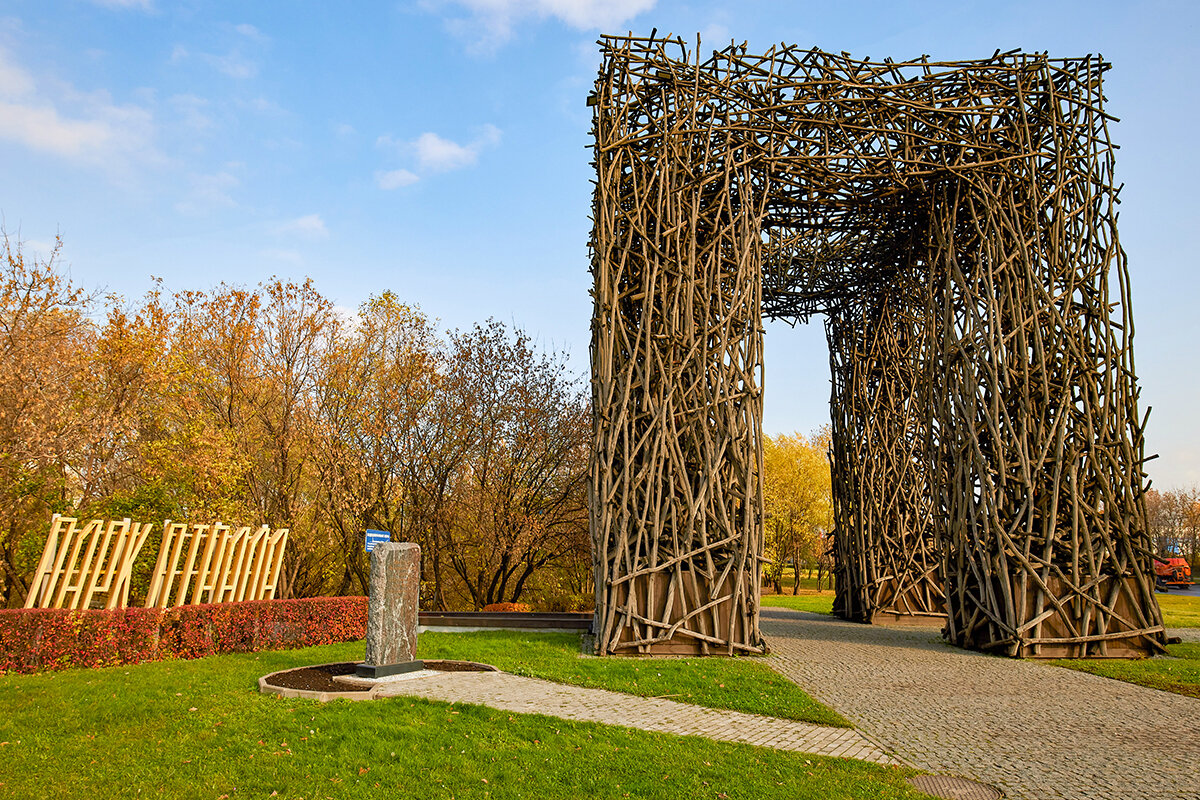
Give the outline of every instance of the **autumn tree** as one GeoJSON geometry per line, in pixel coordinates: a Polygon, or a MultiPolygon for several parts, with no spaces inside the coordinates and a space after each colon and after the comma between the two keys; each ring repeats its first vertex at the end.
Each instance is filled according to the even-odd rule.
{"type": "Polygon", "coordinates": [[[1161,492],[1151,488],[1146,494],[1148,526],[1156,554],[1162,557],[1178,555],[1187,559],[1194,569],[1200,567],[1200,489],[1191,487],[1161,492]]]}
{"type": "Polygon", "coordinates": [[[6,234],[0,234],[4,269],[0,279],[0,563],[0,585],[6,605],[22,602],[28,589],[29,571],[36,562],[50,514],[70,506],[74,491],[69,474],[87,434],[80,412],[87,390],[86,354],[91,350],[93,332],[87,317],[94,298],[72,284],[56,267],[58,246],[46,260],[27,259],[19,243],[12,243],[6,234]]]}
{"type": "Polygon", "coordinates": [[[831,475],[826,454],[828,450],[828,430],[824,429],[808,437],[798,433],[763,437],[764,464],[765,544],[765,576],[773,585],[777,593],[781,591],[784,571],[788,564],[796,570],[795,594],[799,586],[799,570],[802,564],[824,564],[825,537],[831,526],[831,475]]]}
{"type": "Polygon", "coordinates": [[[457,423],[462,443],[462,462],[452,480],[453,509],[444,524],[443,552],[476,609],[492,603],[519,601],[535,572],[570,561],[570,555],[588,547],[585,491],[590,415],[578,380],[569,375],[563,354],[536,354],[527,335],[493,320],[453,335],[444,394],[457,399],[457,405],[442,412],[461,415],[457,423]]]}
{"type": "Polygon", "coordinates": [[[363,304],[356,319],[340,321],[324,355],[310,435],[317,482],[317,524],[326,528],[337,540],[337,594],[367,590],[366,558],[362,547],[363,531],[368,528],[387,530],[399,540],[423,542],[427,565],[431,563],[427,537],[428,526],[415,482],[421,470],[415,469],[430,455],[425,448],[430,411],[439,381],[440,343],[428,319],[418,310],[401,303],[395,295],[387,291],[363,304]]]}
{"type": "Polygon", "coordinates": [[[171,504],[152,498],[154,481],[144,468],[148,457],[146,449],[158,438],[162,398],[170,396],[170,381],[166,371],[166,352],[158,317],[126,308],[114,299],[110,304],[104,324],[96,330],[84,359],[87,387],[84,397],[74,411],[84,431],[79,453],[71,466],[77,487],[76,505],[86,513],[107,516],[172,513],[171,504]]]}
{"type": "MultiPolygon", "coordinates": [[[[590,574],[584,484],[590,427],[586,402],[562,355],[538,353],[526,335],[493,321],[444,338],[424,315],[389,292],[373,297],[352,316],[339,315],[312,283],[272,280],[251,288],[222,284],[208,290],[165,291],[160,281],[137,303],[109,296],[103,306],[71,284],[52,259],[31,262],[4,240],[5,271],[0,291],[0,586],[7,606],[22,603],[52,512],[101,517],[272,525],[291,529],[281,596],[358,593],[368,590],[362,531],[376,527],[422,546],[424,595],[435,608],[476,607],[530,596],[565,606],[586,594],[590,574]]],[[[143,586],[158,546],[153,536],[135,569],[134,587],[143,586]]]]}

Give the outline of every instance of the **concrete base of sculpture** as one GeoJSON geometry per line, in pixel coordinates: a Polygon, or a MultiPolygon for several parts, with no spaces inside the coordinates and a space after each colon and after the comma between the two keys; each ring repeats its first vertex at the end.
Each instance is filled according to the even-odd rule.
{"type": "Polygon", "coordinates": [[[420,547],[411,543],[384,543],[375,546],[371,556],[367,631],[364,663],[357,666],[356,675],[367,678],[377,678],[423,669],[423,663],[414,659],[417,645],[420,568],[420,547]]]}
{"type": "Polygon", "coordinates": [[[376,679],[425,669],[425,664],[421,659],[411,661],[377,666],[364,663],[357,665],[355,669],[355,676],[362,678],[376,679]]]}

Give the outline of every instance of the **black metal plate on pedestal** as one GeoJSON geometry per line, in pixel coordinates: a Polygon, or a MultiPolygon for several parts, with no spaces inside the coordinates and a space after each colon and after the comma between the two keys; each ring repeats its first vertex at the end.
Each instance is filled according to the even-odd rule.
{"type": "Polygon", "coordinates": [[[363,663],[356,666],[355,672],[356,676],[364,678],[381,678],[425,669],[424,661],[418,660],[412,661],[383,665],[371,665],[363,663]]]}

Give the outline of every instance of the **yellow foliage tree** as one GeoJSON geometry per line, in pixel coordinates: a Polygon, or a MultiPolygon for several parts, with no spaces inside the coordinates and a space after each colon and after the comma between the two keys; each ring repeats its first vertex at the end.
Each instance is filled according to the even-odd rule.
{"type": "MultiPolygon", "coordinates": [[[[829,445],[829,432],[827,427],[807,437],[799,433],[764,436],[764,496],[766,516],[765,554],[766,560],[764,575],[774,586],[776,592],[781,591],[784,571],[788,563],[798,570],[804,564],[823,564],[826,536],[831,527],[831,476],[827,453],[829,445]]],[[[799,589],[798,577],[792,593],[799,589]]]]}

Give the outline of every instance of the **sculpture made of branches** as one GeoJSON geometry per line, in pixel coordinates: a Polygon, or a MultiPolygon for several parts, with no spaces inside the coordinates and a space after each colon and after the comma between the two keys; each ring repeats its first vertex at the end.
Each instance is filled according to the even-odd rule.
{"type": "Polygon", "coordinates": [[[758,617],[762,533],[762,316],[803,320],[824,313],[831,352],[838,613],[857,620],[946,614],[947,635],[958,645],[1019,656],[1120,655],[1161,650],[1165,636],[1153,591],[1145,521],[1142,420],[1138,415],[1126,262],[1117,238],[1112,155],[1101,91],[1102,61],[1010,52],[968,62],[874,62],[782,45],[756,56],[733,44],[704,59],[678,39],[604,37],[602,67],[593,97],[597,180],[594,199],[592,363],[595,435],[589,492],[596,578],[596,652],[764,652],[758,617]]]}

